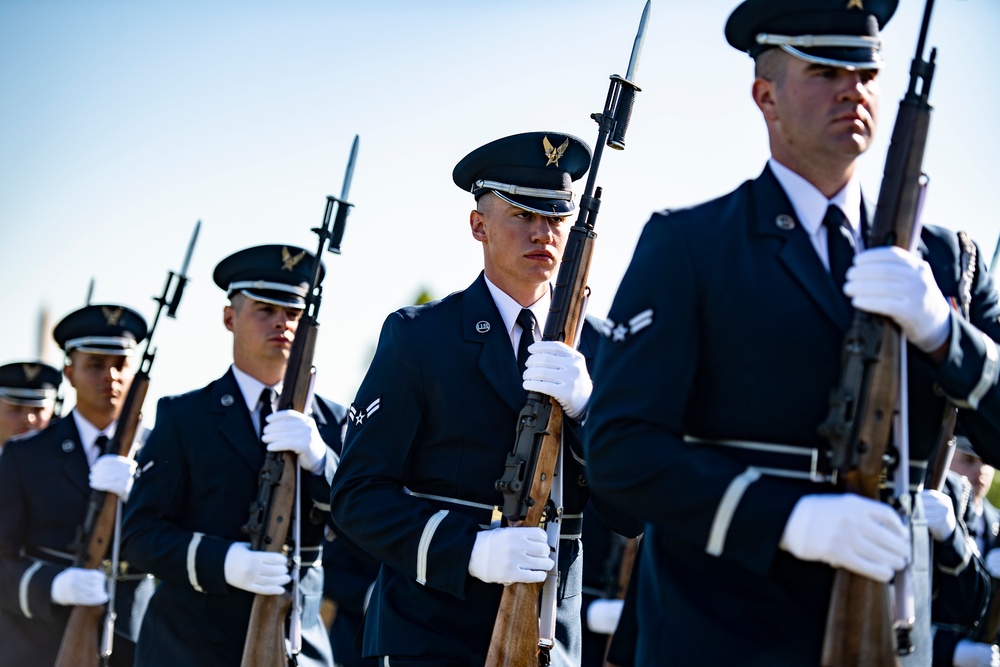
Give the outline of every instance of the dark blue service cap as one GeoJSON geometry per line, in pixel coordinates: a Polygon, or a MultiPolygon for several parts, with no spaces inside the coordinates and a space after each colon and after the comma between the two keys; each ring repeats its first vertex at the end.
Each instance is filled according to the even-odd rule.
{"type": "Polygon", "coordinates": [[[39,361],[30,362],[16,362],[0,365],[0,400],[19,405],[23,405],[31,407],[43,407],[46,403],[54,402],[62,376],[61,371],[39,361]]]}
{"type": "Polygon", "coordinates": [[[956,450],[965,452],[965,453],[980,457],[973,447],[972,443],[967,434],[966,430],[961,422],[957,422],[954,432],[954,436],[956,443],[956,450]]]}
{"type": "Polygon", "coordinates": [[[117,304],[88,305],[67,315],[57,324],[53,332],[53,337],[67,354],[75,350],[89,353],[111,355],[130,355],[138,343],[146,338],[148,329],[145,319],[134,310],[117,304]]]}
{"type": "Polygon", "coordinates": [[[730,16],[725,27],[726,38],[733,47],[755,57],[768,48],[778,47],[792,55],[808,62],[853,70],[880,68],[883,63],[880,53],[881,41],[878,30],[884,27],[896,10],[898,0],[747,0],[736,8],[730,16]]]}
{"type": "Polygon", "coordinates": [[[486,192],[492,192],[512,204],[529,211],[548,216],[566,216],[574,210],[572,183],[582,177],[590,167],[591,152],[587,144],[574,136],[553,132],[529,132],[501,138],[476,149],[464,157],[454,168],[453,180],[463,190],[473,193],[477,199],[486,192]]]}
{"type": "MultiPolygon", "coordinates": [[[[214,282],[230,296],[240,293],[252,299],[284,307],[300,309],[305,308],[305,299],[309,290],[315,259],[313,253],[295,246],[273,245],[264,245],[249,248],[239,251],[222,260],[216,267],[213,276],[214,282]]],[[[326,270],[321,261],[319,279],[321,283],[326,270]]]]}

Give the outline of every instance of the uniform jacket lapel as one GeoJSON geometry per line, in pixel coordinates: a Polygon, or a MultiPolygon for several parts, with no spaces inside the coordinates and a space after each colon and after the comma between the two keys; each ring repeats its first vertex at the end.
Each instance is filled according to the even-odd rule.
{"type": "Polygon", "coordinates": [[[211,409],[217,420],[218,428],[224,439],[255,473],[259,471],[264,461],[263,447],[255,434],[249,412],[231,369],[213,386],[211,409]]]}
{"type": "Polygon", "coordinates": [[[825,315],[841,330],[846,332],[850,324],[851,314],[842,297],[838,294],[836,285],[817,254],[805,230],[797,218],[788,198],[769,168],[765,168],[764,172],[753,184],[754,209],[756,230],[759,235],[779,238],[784,242],[777,254],[777,258],[788,270],[792,276],[817,304],[825,315]]]}
{"type": "Polygon", "coordinates": [[[65,477],[68,483],[86,496],[90,493],[89,480],[89,465],[85,451],[82,445],[81,438],[71,414],[60,420],[55,427],[55,434],[58,450],[58,465],[60,474],[65,477]]]}
{"type": "Polygon", "coordinates": [[[464,340],[483,346],[479,355],[479,368],[486,380],[515,412],[519,412],[526,402],[527,394],[523,388],[512,346],[503,321],[481,273],[479,277],[463,294],[462,332],[464,340]]]}

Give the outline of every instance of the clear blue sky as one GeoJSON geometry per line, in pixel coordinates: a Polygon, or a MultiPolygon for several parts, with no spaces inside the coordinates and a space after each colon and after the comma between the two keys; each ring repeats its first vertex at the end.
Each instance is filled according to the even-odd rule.
{"type": "MultiPolygon", "coordinates": [[[[5,312],[0,362],[36,355],[39,312],[45,306],[55,320],[83,303],[90,278],[96,279],[95,302],[119,301],[151,316],[168,269],[178,270],[192,226],[203,219],[202,235],[190,269],[192,281],[176,321],[161,321],[150,398],[192,389],[221,374],[230,362],[230,337],[220,322],[224,296],[210,280],[215,263],[234,250],[260,243],[290,243],[313,249],[326,194],[339,194],[350,143],[356,133],[362,137],[343,256],[329,256],[318,360],[320,392],[340,402],[351,402],[387,313],[410,302],[422,286],[438,297],[469,285],[482,267],[481,251],[467,230],[472,199],[451,183],[451,168],[468,150],[506,134],[537,129],[570,132],[593,144],[598,130],[588,115],[603,108],[610,73],[624,73],[644,0],[548,0],[388,2],[248,1],[0,0],[0,311],[5,312]]],[[[591,282],[591,313],[605,315],[645,219],[656,209],[687,205],[724,193],[759,172],[768,155],[763,123],[749,96],[752,62],[726,44],[721,30],[736,1],[655,2],[637,81],[642,86],[624,154],[607,150],[598,181],[605,191],[591,282]]],[[[1000,132],[996,118],[1000,103],[1000,4],[993,0],[937,0],[929,42],[939,47],[938,70],[930,98],[935,108],[925,166],[932,178],[924,220],[969,231],[989,255],[1000,233],[1000,132]]],[[[868,198],[876,198],[887,143],[916,42],[922,2],[905,0],[886,31],[880,138],[860,166],[868,198]]]]}

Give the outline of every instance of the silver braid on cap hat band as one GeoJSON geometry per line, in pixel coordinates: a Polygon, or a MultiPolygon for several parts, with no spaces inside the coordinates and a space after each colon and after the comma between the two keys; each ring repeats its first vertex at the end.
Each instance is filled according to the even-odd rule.
{"type": "Polygon", "coordinates": [[[801,51],[789,45],[780,45],[780,49],[799,59],[809,63],[851,71],[868,70],[877,70],[882,68],[884,62],[876,51],[873,56],[874,59],[870,62],[858,62],[839,60],[821,57],[801,51]]]}
{"type": "Polygon", "coordinates": [[[0,397],[16,399],[43,400],[50,399],[54,399],[57,393],[56,389],[32,389],[8,387],[2,387],[0,390],[0,397]]]}
{"type": "Polygon", "coordinates": [[[276,298],[270,298],[257,294],[252,293],[246,290],[240,290],[240,294],[252,300],[277,306],[297,310],[304,310],[305,306],[304,302],[301,303],[281,300],[276,298]]]}
{"type": "Polygon", "coordinates": [[[113,355],[117,352],[121,354],[130,355],[136,343],[134,339],[126,337],[115,337],[91,336],[67,340],[64,346],[67,353],[73,350],[92,353],[113,355]]]}
{"type": "Polygon", "coordinates": [[[307,295],[308,289],[298,285],[293,285],[269,281],[237,281],[230,284],[227,291],[229,293],[239,290],[255,289],[260,290],[278,291],[290,293],[303,297],[307,295]]]}
{"type": "Polygon", "coordinates": [[[478,180],[473,183],[471,191],[474,193],[478,189],[488,189],[507,193],[513,195],[518,195],[544,199],[557,199],[571,201],[573,197],[573,192],[564,190],[554,190],[534,188],[518,186],[487,180],[478,180]]]}
{"type": "Polygon", "coordinates": [[[765,33],[759,33],[756,37],[756,43],[763,45],[783,46],[785,45],[802,48],[836,47],[855,48],[864,48],[881,49],[882,40],[878,37],[851,35],[807,35],[793,36],[765,33]]]}

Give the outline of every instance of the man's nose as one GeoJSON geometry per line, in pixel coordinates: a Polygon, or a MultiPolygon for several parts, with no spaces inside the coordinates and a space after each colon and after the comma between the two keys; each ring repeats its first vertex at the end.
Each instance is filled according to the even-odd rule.
{"type": "Polygon", "coordinates": [[[849,99],[856,100],[865,100],[871,97],[871,93],[866,86],[866,81],[860,72],[847,72],[844,83],[845,83],[842,94],[849,99]]]}
{"type": "Polygon", "coordinates": [[[543,217],[540,217],[538,222],[534,225],[532,237],[534,240],[549,241],[554,238],[552,226],[548,219],[543,217]]]}

